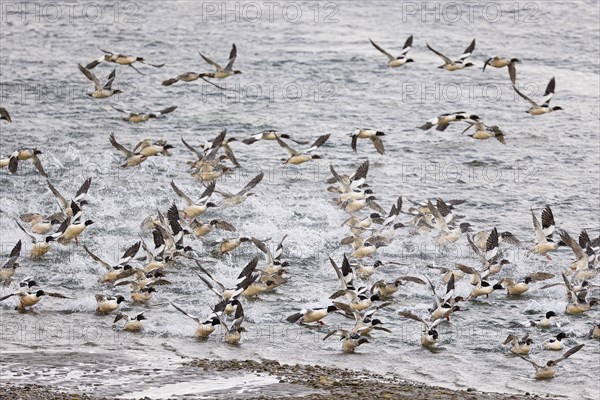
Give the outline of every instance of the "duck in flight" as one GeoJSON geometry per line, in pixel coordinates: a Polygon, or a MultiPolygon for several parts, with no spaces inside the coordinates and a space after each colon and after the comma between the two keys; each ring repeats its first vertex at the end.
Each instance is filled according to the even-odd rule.
{"type": "Polygon", "coordinates": [[[380,138],[386,134],[383,132],[371,129],[356,129],[350,134],[351,138],[351,146],[354,152],[357,153],[357,143],[358,139],[370,139],[378,153],[382,155],[384,154],[384,147],[383,142],[380,138]]]}
{"type": "Polygon", "coordinates": [[[513,85],[515,92],[521,97],[530,103],[533,106],[528,110],[526,112],[533,116],[536,116],[546,114],[555,111],[563,110],[563,108],[559,106],[550,107],[550,102],[554,96],[555,88],[555,77],[552,77],[546,88],[544,95],[539,103],[534,101],[517,89],[517,87],[513,85]]]}
{"type": "Polygon", "coordinates": [[[81,210],[82,206],[83,206],[88,204],[87,200],[84,199],[91,185],[92,179],[91,177],[86,179],[77,191],[74,197],[68,200],[52,185],[50,181],[46,181],[49,189],[55,197],[63,215],[65,215],[61,218],[59,213],[53,216],[60,219],[60,222],[64,221],[64,218],[73,216],[76,212],[74,212],[74,208],[81,210]]]}
{"type": "Polygon", "coordinates": [[[112,85],[116,77],[116,67],[109,75],[107,81],[103,86],[99,80],[94,73],[79,64],[78,66],[80,71],[84,74],[85,77],[93,83],[94,87],[94,92],[86,93],[89,96],[93,98],[98,98],[98,99],[111,97],[113,95],[122,93],[122,91],[118,89],[112,89],[112,85]]]}
{"type": "Polygon", "coordinates": [[[142,163],[147,160],[148,157],[138,152],[134,152],[126,148],[122,145],[117,142],[113,132],[109,136],[109,140],[112,146],[120,152],[126,157],[127,157],[125,161],[120,167],[128,167],[140,165],[142,163]]]}
{"type": "Polygon", "coordinates": [[[251,190],[259,184],[263,180],[264,174],[262,171],[246,184],[241,190],[234,194],[224,190],[216,189],[215,188],[215,192],[221,195],[224,198],[218,202],[216,206],[223,207],[228,207],[240,204],[244,202],[247,198],[255,194],[251,190]]]}
{"type": "Polygon", "coordinates": [[[194,219],[195,218],[206,212],[209,207],[216,207],[215,203],[209,201],[210,198],[214,191],[215,187],[215,182],[212,182],[206,185],[205,189],[202,193],[198,201],[194,201],[187,195],[176,185],[174,181],[171,181],[171,186],[175,193],[184,201],[185,201],[186,205],[183,209],[184,218],[194,219]]]}
{"type": "Polygon", "coordinates": [[[100,48],[98,49],[106,54],[98,59],[93,61],[84,67],[89,70],[94,68],[102,62],[107,62],[114,63],[131,67],[138,73],[142,74],[143,73],[132,65],[137,62],[151,66],[157,68],[161,68],[166,64],[153,64],[147,63],[143,57],[140,57],[115,53],[107,51],[100,48]]]}
{"type": "Polygon", "coordinates": [[[474,132],[468,135],[474,139],[483,140],[491,138],[496,138],[501,144],[506,144],[504,134],[497,125],[488,126],[483,122],[481,121],[474,123],[467,121],[466,122],[470,124],[463,132],[463,134],[474,127],[474,132]]]}
{"type": "Polygon", "coordinates": [[[199,52],[200,56],[209,64],[216,68],[216,72],[212,73],[204,73],[200,74],[200,77],[205,78],[211,78],[222,79],[234,75],[242,73],[238,70],[233,70],[233,65],[236,59],[237,55],[237,49],[235,44],[233,44],[230,53],[227,65],[224,68],[220,65],[210,59],[199,52]]]}
{"type": "Polygon", "coordinates": [[[379,51],[386,56],[389,60],[387,66],[393,68],[402,66],[410,62],[414,62],[413,58],[409,58],[405,55],[412,49],[413,36],[411,35],[406,41],[401,51],[399,56],[396,57],[391,54],[382,48],[377,44],[370,39],[369,40],[372,45],[379,51]]]}
{"type": "Polygon", "coordinates": [[[479,117],[477,115],[466,113],[468,112],[460,111],[458,112],[441,114],[441,115],[428,121],[423,125],[418,128],[424,130],[428,130],[436,125],[436,130],[443,132],[450,124],[456,122],[463,121],[471,123],[475,123],[479,121],[479,117]]]}
{"type": "Polygon", "coordinates": [[[467,63],[463,62],[469,57],[470,57],[475,47],[476,41],[474,38],[471,43],[459,57],[454,61],[449,58],[440,52],[434,49],[428,44],[426,44],[428,49],[430,50],[440,57],[444,61],[444,65],[439,66],[438,68],[444,69],[452,71],[463,69],[469,67],[474,66],[474,64],[469,62],[467,63]]]}
{"type": "Polygon", "coordinates": [[[141,113],[133,112],[118,108],[112,105],[111,106],[112,108],[122,113],[130,114],[122,119],[125,120],[123,121],[136,123],[143,122],[147,121],[152,118],[158,118],[162,116],[170,113],[174,111],[178,106],[174,106],[168,107],[157,112],[152,112],[148,113],[144,112],[141,113]]]}
{"type": "Polygon", "coordinates": [[[31,161],[42,176],[47,177],[48,176],[44,169],[38,156],[43,152],[39,150],[34,148],[23,148],[16,151],[11,154],[8,160],[8,168],[11,174],[16,174],[18,169],[18,165],[19,161],[31,160],[31,161]]]}
{"type": "Polygon", "coordinates": [[[289,159],[284,159],[284,164],[291,164],[298,165],[313,159],[320,159],[322,156],[310,154],[315,150],[329,140],[330,134],[326,134],[319,137],[309,148],[302,152],[296,150],[292,148],[286,143],[277,136],[276,135],[276,139],[279,145],[287,151],[290,155],[289,159]]]}
{"type": "Polygon", "coordinates": [[[192,82],[200,79],[222,90],[226,90],[226,89],[210,81],[204,77],[206,73],[186,72],[173,78],[168,79],[162,82],[162,86],[170,86],[179,81],[184,82],[192,82]]]}
{"type": "Polygon", "coordinates": [[[301,141],[293,139],[289,134],[281,134],[275,130],[269,129],[271,130],[266,130],[254,135],[249,138],[241,140],[243,143],[249,145],[254,143],[260,140],[274,140],[278,137],[282,139],[291,140],[297,144],[304,145],[310,143],[306,141],[301,141]]]}
{"type": "Polygon", "coordinates": [[[483,67],[483,73],[488,65],[495,68],[501,68],[508,67],[509,75],[511,81],[514,86],[516,82],[516,63],[520,61],[516,58],[508,59],[510,58],[503,58],[498,56],[494,56],[486,60],[483,67]]]}

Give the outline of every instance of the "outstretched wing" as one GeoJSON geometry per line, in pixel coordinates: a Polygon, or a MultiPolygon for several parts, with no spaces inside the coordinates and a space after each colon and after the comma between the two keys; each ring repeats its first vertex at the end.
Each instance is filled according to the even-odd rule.
{"type": "Polygon", "coordinates": [[[286,143],[279,138],[279,135],[277,135],[276,138],[277,143],[283,148],[292,156],[298,155],[298,152],[292,148],[286,143]]]}
{"type": "Polygon", "coordinates": [[[426,45],[428,49],[435,53],[437,55],[443,60],[445,64],[452,64],[453,62],[452,60],[440,52],[434,49],[427,43],[426,45]]]}
{"type": "Polygon", "coordinates": [[[201,323],[200,319],[196,316],[192,315],[188,313],[172,302],[170,302],[171,305],[180,312],[190,318],[194,320],[199,324],[201,323]]]}
{"type": "Polygon", "coordinates": [[[324,144],[330,138],[330,134],[325,134],[327,135],[323,135],[318,138],[317,139],[310,148],[305,151],[308,153],[313,151],[324,144]]]}
{"type": "Polygon", "coordinates": [[[120,152],[126,157],[130,157],[134,155],[135,154],[131,151],[127,149],[122,145],[117,142],[114,135],[114,132],[109,135],[109,140],[112,146],[120,152]]]}
{"type": "Polygon", "coordinates": [[[240,190],[237,194],[237,196],[241,196],[245,194],[259,184],[262,180],[265,174],[261,171],[258,175],[254,177],[251,181],[246,184],[243,189],[240,190]]]}
{"type": "Polygon", "coordinates": [[[78,64],[79,70],[83,73],[85,77],[91,81],[93,83],[95,90],[99,90],[102,89],[102,85],[100,83],[98,79],[93,72],[90,71],[80,64],[78,64]]]}
{"type": "Polygon", "coordinates": [[[390,61],[392,61],[396,58],[395,57],[386,51],[370,39],[369,38],[370,43],[379,51],[386,56],[387,56],[390,61]]]}
{"type": "Polygon", "coordinates": [[[215,67],[218,72],[221,71],[223,71],[223,68],[218,64],[202,54],[201,52],[198,52],[200,56],[204,59],[204,61],[211,65],[215,67]]]}
{"type": "Polygon", "coordinates": [[[470,44],[460,56],[459,55],[459,60],[463,60],[467,58],[471,55],[474,50],[476,42],[476,41],[474,38],[473,40],[470,44]]]}

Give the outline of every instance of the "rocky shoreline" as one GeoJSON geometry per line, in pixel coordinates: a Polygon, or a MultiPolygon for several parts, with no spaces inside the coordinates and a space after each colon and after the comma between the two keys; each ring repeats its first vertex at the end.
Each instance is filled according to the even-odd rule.
{"type": "MultiPolygon", "coordinates": [[[[187,368],[197,368],[199,374],[218,376],[227,373],[233,375],[245,373],[252,374],[257,377],[268,377],[271,381],[274,377],[277,383],[270,383],[260,390],[240,395],[234,395],[230,392],[208,391],[197,394],[203,398],[212,397],[234,399],[299,399],[303,400],[364,399],[400,399],[479,400],[509,400],[548,398],[535,395],[522,395],[478,392],[471,389],[464,391],[443,388],[405,381],[393,375],[382,375],[345,369],[332,368],[315,365],[289,365],[269,360],[256,361],[252,360],[220,360],[198,359],[183,364],[187,368]],[[285,391],[278,391],[277,386],[285,387],[285,391]]],[[[0,399],[29,400],[108,400],[100,393],[75,394],[52,386],[31,384],[23,385],[14,385],[1,382],[0,387],[0,399]]],[[[195,393],[188,393],[180,397],[190,398],[195,393]]],[[[151,397],[140,397],[145,400],[151,399],[151,397]]]]}

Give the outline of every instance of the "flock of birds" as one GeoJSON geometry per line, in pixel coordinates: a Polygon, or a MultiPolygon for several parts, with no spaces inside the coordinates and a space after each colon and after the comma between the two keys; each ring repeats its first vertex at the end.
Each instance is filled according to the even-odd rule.
{"type": "MultiPolygon", "coordinates": [[[[417,322],[422,325],[421,346],[435,348],[441,341],[439,325],[448,323],[455,312],[470,312],[460,306],[502,290],[510,297],[518,297],[531,290],[536,282],[558,279],[540,289],[564,284],[568,304],[564,312],[568,316],[589,312],[598,301],[587,294],[598,286],[591,281],[597,277],[600,238],[591,239],[584,229],[575,241],[566,230],[556,231],[552,209],[546,205],[541,214],[541,223],[532,208],[534,243],[529,249],[530,253],[550,258],[549,253],[568,246],[576,257],[573,263],[555,274],[540,271],[522,277],[516,267],[506,271],[512,264],[502,256],[505,246],[524,246],[511,232],[500,232],[494,228],[472,234],[472,226],[454,212],[464,201],[445,201],[440,198],[413,202],[405,211],[402,196],[386,211],[376,201],[374,188],[368,184],[369,161],[364,161],[352,175],[341,174],[331,166],[328,191],[336,195],[335,203],[350,216],[344,223],[350,233],[339,241],[346,248],[342,260],[329,259],[340,287],[330,297],[332,303],[320,308],[303,309],[286,318],[288,322],[301,325],[320,324],[331,314],[342,315],[352,321],[347,328],[329,330],[324,339],[339,336],[343,352],[354,352],[356,348],[373,340],[374,331],[390,332],[376,315],[377,311],[394,304],[394,295],[406,284],[427,285],[431,291],[433,305],[426,316],[406,309],[398,313],[401,318],[417,322]],[[459,264],[452,268],[431,267],[439,273],[446,288],[437,287],[427,275],[415,276],[406,275],[371,281],[376,272],[386,274],[384,266],[398,263],[380,260],[377,249],[389,245],[402,229],[411,229],[410,234],[426,235],[433,231],[436,246],[445,247],[465,238],[480,265],[476,267],[459,264]],[[473,288],[464,296],[458,295],[454,283],[468,276],[473,288]]],[[[275,246],[255,237],[241,236],[217,241],[212,252],[215,257],[225,257],[242,245],[255,246],[264,257],[256,256],[243,267],[233,285],[222,284],[194,248],[195,243],[215,231],[238,232],[232,224],[220,218],[207,219],[204,215],[243,204],[265,176],[261,172],[238,191],[217,186],[219,178],[242,166],[235,156],[231,145],[236,140],[224,131],[199,146],[180,139],[193,156],[189,163],[191,176],[198,179],[200,188],[184,188],[172,180],[173,202],[164,213],[159,210],[142,221],[142,236],[125,250],[120,259],[105,261],[84,244],[82,248],[92,261],[103,267],[97,287],[108,292],[96,294],[97,314],[115,314],[114,323],[123,321],[125,331],[140,331],[146,312],[128,315],[119,311],[124,301],[137,306],[148,304],[161,286],[170,284],[168,274],[175,273],[173,263],[192,263],[199,279],[217,297],[206,318],[187,312],[184,306],[171,302],[174,308],[197,323],[195,337],[205,340],[221,326],[226,343],[239,344],[244,330],[244,298],[260,296],[288,283],[290,262],[284,258],[285,235],[275,246]],[[129,295],[122,292],[121,287],[130,287],[129,295]],[[147,233],[151,236],[151,246],[147,242],[147,233]]],[[[30,242],[29,257],[42,260],[56,243],[65,247],[78,240],[94,222],[84,218],[88,191],[93,187],[91,178],[86,179],[74,196],[64,196],[54,185],[41,164],[39,149],[24,147],[0,161],[13,174],[17,173],[19,162],[30,160],[47,181],[47,186],[60,207],[55,214],[45,215],[33,210],[15,218],[16,225],[30,242]]],[[[0,299],[16,298],[21,312],[35,305],[45,296],[66,298],[70,296],[41,288],[32,276],[12,281],[20,266],[22,243],[19,239],[0,270],[0,278],[15,289],[0,299]]],[[[274,141],[288,154],[283,163],[297,165],[322,157],[315,152],[329,140],[330,134],[320,136],[311,144],[272,129],[241,140],[246,145],[264,141],[274,141]]],[[[104,56],[78,69],[93,83],[94,91],[87,94],[96,99],[108,98],[121,92],[112,88],[116,75],[116,66],[109,74],[103,85],[92,70],[102,62],[128,66],[141,73],[133,64],[146,64],[160,69],[164,64],[149,64],[141,57],[124,55],[102,50],[104,56]]],[[[476,115],[462,111],[439,115],[419,128],[443,131],[451,124],[463,121],[476,131],[470,135],[476,139],[495,138],[505,144],[504,135],[498,126],[488,126],[476,115]]],[[[132,148],[119,143],[113,133],[108,140],[123,157],[120,167],[135,167],[154,156],[169,156],[174,146],[163,140],[145,139],[132,148]]],[[[534,341],[529,335],[519,339],[512,333],[505,342],[511,352],[533,364],[536,378],[553,378],[556,365],[581,349],[583,343],[571,348],[558,357],[540,365],[527,357],[534,341]]],[[[534,102],[516,88],[516,58],[491,57],[482,67],[507,68],[515,91],[533,105],[527,112],[535,116],[562,109],[549,105],[554,93],[555,81],[552,77],[541,103],[534,102]]],[[[238,53],[234,44],[225,68],[199,53],[216,72],[187,72],[162,82],[166,87],[179,82],[228,78],[241,72],[232,68],[238,53]]],[[[475,39],[455,61],[426,44],[445,63],[439,67],[454,72],[474,65],[467,60],[475,49],[475,39]]],[[[352,149],[356,152],[359,139],[369,139],[378,153],[384,154],[383,132],[373,129],[357,129],[350,134],[352,149]]],[[[156,112],[129,111],[115,107],[128,123],[138,123],[165,116],[177,108],[173,106],[156,112]]],[[[372,41],[372,45],[389,59],[388,67],[400,67],[414,61],[407,56],[414,42],[411,35],[398,56],[394,56],[372,41]]],[[[550,329],[558,312],[551,310],[540,320],[531,320],[531,329],[550,329]]],[[[543,350],[563,351],[564,331],[543,343],[543,350]]],[[[589,336],[600,339],[600,324],[594,322],[589,336]]],[[[11,118],[6,108],[0,108],[0,118],[10,123],[11,118]]]]}

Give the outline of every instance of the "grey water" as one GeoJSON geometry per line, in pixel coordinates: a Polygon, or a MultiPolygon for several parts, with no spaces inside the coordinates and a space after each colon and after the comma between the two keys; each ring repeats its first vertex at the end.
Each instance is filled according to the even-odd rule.
{"type": "MultiPolygon", "coordinates": [[[[46,289],[66,293],[71,299],[44,298],[31,313],[16,313],[12,299],[1,303],[3,375],[15,382],[32,382],[31,374],[16,374],[21,361],[40,351],[84,353],[91,360],[109,357],[100,365],[131,365],[160,375],[188,358],[262,358],[397,374],[408,379],[451,388],[595,399],[599,396],[600,343],[585,336],[600,317],[597,309],[581,316],[564,316],[565,287],[540,290],[541,283],[516,300],[500,292],[468,304],[441,328],[441,349],[432,353],[419,346],[420,325],[400,319],[396,311],[408,309],[425,316],[433,298],[427,286],[403,285],[393,304],[377,313],[392,333],[379,332],[354,355],[342,354],[336,339],[322,340],[328,328],[305,328],[287,324],[284,317],[302,308],[329,304],[328,296],[339,288],[328,256],[340,262],[345,249],[338,241],[349,233],[342,225],[348,214],[335,205],[325,183],[331,164],[342,173],[350,173],[364,160],[371,162],[368,179],[381,205],[388,210],[398,196],[417,201],[434,198],[467,200],[454,211],[479,230],[509,230],[523,242],[520,248],[503,247],[512,264],[500,275],[520,278],[539,270],[560,274],[574,258],[570,249],[560,249],[551,260],[526,253],[534,238],[530,209],[539,214],[546,203],[552,206],[558,227],[576,237],[584,227],[595,238],[599,232],[599,7],[597,2],[312,2],[196,2],[192,1],[86,3],[0,2],[0,103],[10,111],[14,123],[0,122],[0,152],[5,156],[23,146],[38,147],[50,181],[64,194],[72,195],[87,177],[93,177],[84,216],[95,221],[80,239],[109,263],[117,260],[122,250],[142,237],[151,244],[151,233],[139,227],[146,216],[182,203],[168,185],[172,179],[194,198],[202,192],[201,183],[190,176],[188,163],[196,157],[181,144],[180,138],[198,145],[226,128],[229,136],[241,139],[270,128],[309,142],[328,132],[332,138],[315,152],[323,158],[294,168],[281,163],[286,154],[275,142],[232,143],[242,167],[216,183],[221,188],[236,191],[261,170],[266,174],[253,197],[235,208],[211,210],[207,218],[223,218],[238,228],[236,233],[215,232],[205,239],[189,241],[213,275],[229,285],[258,250],[245,245],[228,257],[211,257],[211,244],[225,237],[250,236],[268,240],[272,248],[286,234],[284,257],[290,261],[287,286],[245,302],[247,333],[238,348],[224,344],[217,333],[202,344],[193,338],[195,323],[169,306],[169,300],[203,318],[217,299],[197,277],[194,263],[182,259],[167,269],[171,285],[161,287],[148,306],[124,306],[130,314],[143,311],[148,319],[141,334],[129,335],[112,326],[112,317],[96,317],[94,293],[128,294],[128,287],[101,287],[97,282],[103,271],[79,246],[55,246],[41,261],[22,260],[14,280],[32,276],[46,289]],[[559,356],[541,349],[541,343],[561,331],[567,332],[566,348],[585,342],[584,349],[560,365],[555,380],[535,382],[530,364],[509,355],[501,343],[509,332],[530,333],[536,342],[530,358],[540,362],[559,356]],[[103,55],[99,49],[142,56],[162,69],[136,64],[143,74],[119,65],[114,86],[125,92],[110,99],[92,100],[85,94],[92,86],[76,68],[103,55]],[[478,141],[460,133],[466,126],[455,124],[442,133],[415,128],[438,114],[467,110],[505,131],[506,146],[493,139],[478,141]],[[514,94],[506,69],[482,68],[484,60],[495,55],[517,58],[518,86],[535,100],[540,99],[550,78],[556,76],[556,93],[551,103],[565,110],[534,118],[524,112],[531,106],[514,94]],[[211,71],[197,51],[224,65],[233,42],[238,49],[235,67],[243,73],[218,82],[226,92],[200,81],[163,87],[160,82],[187,71],[211,71]],[[143,138],[164,139],[176,146],[171,157],[154,157],[137,168],[121,169],[122,157],[108,144],[109,133],[131,148],[143,138]],[[475,38],[474,67],[452,73],[436,68],[442,61],[425,47],[425,42],[454,58],[475,38]],[[386,68],[387,58],[369,44],[370,38],[395,55],[412,33],[414,62],[397,69],[386,68]],[[368,141],[359,142],[357,154],[352,152],[348,132],[363,127],[384,131],[385,156],[380,156],[368,141]],[[177,104],[173,114],[141,124],[128,124],[110,105],[135,111],[155,111],[177,104]],[[527,321],[551,310],[558,312],[557,325],[546,332],[529,328],[527,321]]],[[[434,233],[416,235],[409,226],[399,229],[394,243],[379,250],[377,258],[402,263],[381,268],[369,283],[402,275],[428,276],[442,289],[441,274],[427,265],[451,267],[458,261],[479,268],[464,239],[444,251],[433,246],[434,233]]],[[[3,256],[22,238],[26,254],[30,244],[12,220],[23,212],[58,212],[58,207],[44,180],[27,161],[15,175],[0,171],[0,231],[3,256]]],[[[94,384],[111,384],[89,374],[80,375],[86,362],[58,362],[40,382],[103,394],[94,384]]],[[[335,314],[326,320],[330,327],[350,327],[353,322],[335,314]]],[[[102,81],[114,66],[103,63],[93,70],[102,81]]],[[[109,391],[114,395],[145,393],[142,387],[109,391]]],[[[466,296],[471,288],[467,279],[457,282],[457,292],[466,296]]],[[[167,385],[149,376],[144,382],[151,389],[167,385]]],[[[401,215],[398,220],[410,226],[410,216],[401,215]]]]}

